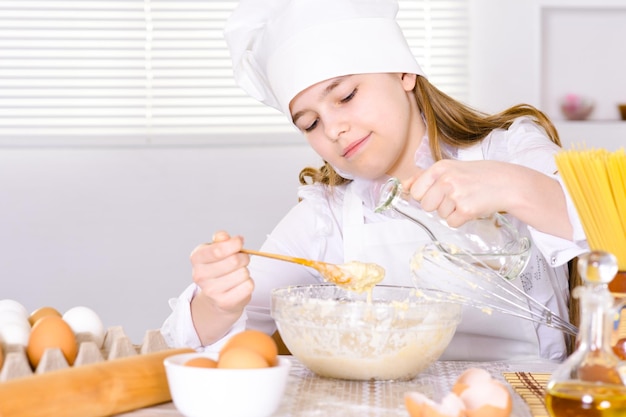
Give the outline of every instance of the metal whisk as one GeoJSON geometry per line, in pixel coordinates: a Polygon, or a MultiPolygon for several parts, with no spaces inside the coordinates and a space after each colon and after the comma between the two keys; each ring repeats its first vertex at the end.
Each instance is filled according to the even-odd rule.
{"type": "Polygon", "coordinates": [[[411,262],[411,267],[415,284],[418,289],[437,291],[425,291],[423,296],[449,301],[458,302],[487,312],[496,311],[528,320],[574,335],[578,333],[578,328],[562,318],[509,281],[478,258],[461,249],[445,243],[439,242],[437,244],[429,243],[416,253],[411,262]],[[446,246],[446,250],[440,250],[441,245],[446,246]]]}

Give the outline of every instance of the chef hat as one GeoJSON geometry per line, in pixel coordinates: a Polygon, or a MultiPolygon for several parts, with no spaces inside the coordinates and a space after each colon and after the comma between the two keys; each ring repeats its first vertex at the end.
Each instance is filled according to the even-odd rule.
{"type": "Polygon", "coordinates": [[[225,36],[233,62],[235,81],[252,97],[289,115],[289,102],[300,92],[312,85],[331,78],[350,74],[403,72],[424,75],[395,19],[398,8],[397,0],[241,0],[228,21],[225,30],[225,36]]]}

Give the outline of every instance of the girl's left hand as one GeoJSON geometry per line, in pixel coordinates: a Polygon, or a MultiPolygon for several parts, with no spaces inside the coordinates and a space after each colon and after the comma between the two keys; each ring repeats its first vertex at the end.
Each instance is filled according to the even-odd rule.
{"type": "Polygon", "coordinates": [[[403,187],[410,190],[410,196],[419,202],[425,211],[437,211],[440,217],[444,218],[451,227],[458,227],[472,219],[488,216],[497,211],[507,211],[508,199],[514,185],[509,178],[518,166],[508,163],[496,161],[461,161],[445,159],[437,162],[427,169],[403,182],[403,187]]]}

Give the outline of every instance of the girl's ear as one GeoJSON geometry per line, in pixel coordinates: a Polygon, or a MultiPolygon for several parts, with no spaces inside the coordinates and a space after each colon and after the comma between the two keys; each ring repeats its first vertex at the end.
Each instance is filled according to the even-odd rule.
{"type": "Polygon", "coordinates": [[[416,74],[408,73],[403,73],[401,78],[403,86],[406,92],[407,91],[411,91],[415,88],[417,76],[416,74]]]}

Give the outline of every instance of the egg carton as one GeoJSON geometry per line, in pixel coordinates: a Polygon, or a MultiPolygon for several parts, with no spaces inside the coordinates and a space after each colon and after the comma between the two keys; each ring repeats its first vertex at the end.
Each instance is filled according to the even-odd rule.
{"type": "MultiPolygon", "coordinates": [[[[78,346],[78,352],[73,367],[115,359],[160,351],[169,348],[159,330],[148,330],[145,334],[141,345],[134,345],[126,334],[121,326],[115,326],[107,329],[102,348],[98,347],[92,336],[86,333],[80,333],[76,335],[78,346]]],[[[45,351],[37,367],[33,370],[29,362],[24,345],[2,344],[0,347],[4,354],[4,362],[0,371],[0,383],[13,379],[41,374],[55,370],[69,368],[70,366],[59,348],[50,348],[45,351]]]]}

